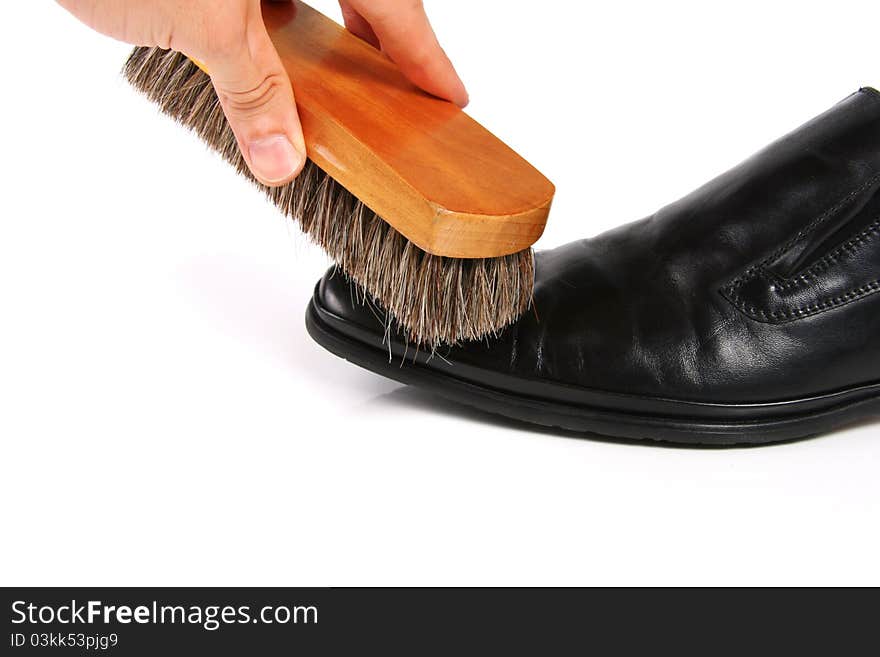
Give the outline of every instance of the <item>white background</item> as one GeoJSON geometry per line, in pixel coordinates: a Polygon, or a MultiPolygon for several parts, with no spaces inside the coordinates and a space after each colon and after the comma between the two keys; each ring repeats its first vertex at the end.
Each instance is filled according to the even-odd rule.
{"type": "MultiPolygon", "coordinates": [[[[304,330],[302,312],[328,260],[215,156],[124,85],[118,74],[129,47],[91,33],[54,4],[45,2],[0,2],[3,156],[0,238],[0,583],[29,585],[654,584],[880,584],[880,424],[866,424],[804,442],[760,449],[696,450],[613,443],[531,428],[472,411],[388,381],[337,359],[313,344],[304,330]]],[[[597,3],[427,0],[435,27],[472,94],[471,113],[551,177],[559,191],[541,247],[555,246],[639,218],[674,200],[865,84],[880,84],[880,10],[876,2],[640,1],[597,3]]],[[[338,18],[332,1],[315,3],[338,18]]]]}

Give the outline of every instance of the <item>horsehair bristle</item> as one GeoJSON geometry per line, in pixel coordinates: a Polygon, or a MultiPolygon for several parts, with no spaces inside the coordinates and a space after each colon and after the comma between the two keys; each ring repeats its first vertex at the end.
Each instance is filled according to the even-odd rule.
{"type": "Polygon", "coordinates": [[[213,149],[262,190],[283,213],[297,221],[303,231],[329,254],[346,275],[361,287],[365,298],[372,297],[403,330],[407,339],[431,348],[492,335],[517,319],[530,305],[534,276],[534,261],[531,249],[503,257],[479,259],[457,259],[429,254],[409,241],[310,160],[294,182],[274,189],[262,185],[253,178],[238,148],[208,75],[179,52],[138,46],[125,64],[124,74],[130,83],[160,106],[161,110],[200,136],[213,149]]]}

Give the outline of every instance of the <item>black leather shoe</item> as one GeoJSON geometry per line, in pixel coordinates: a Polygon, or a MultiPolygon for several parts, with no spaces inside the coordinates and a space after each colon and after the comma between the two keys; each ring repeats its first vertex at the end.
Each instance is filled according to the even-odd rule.
{"type": "Polygon", "coordinates": [[[382,310],[363,302],[340,274],[327,273],[318,285],[306,317],[311,336],[330,351],[384,376],[432,390],[458,401],[529,422],[620,437],[721,444],[775,441],[807,436],[880,412],[880,267],[880,92],[865,88],[730,171],[653,216],[596,237],[538,253],[534,308],[497,338],[442,350],[433,356],[386,334],[382,310]]]}

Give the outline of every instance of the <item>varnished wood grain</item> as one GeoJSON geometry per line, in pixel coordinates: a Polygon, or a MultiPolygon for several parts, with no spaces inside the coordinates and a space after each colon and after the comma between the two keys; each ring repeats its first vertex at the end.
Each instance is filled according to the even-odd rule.
{"type": "Polygon", "coordinates": [[[542,234],[554,192],[553,184],[515,152],[453,104],[431,96],[415,88],[385,56],[304,3],[262,3],[266,26],[292,81],[310,158],[420,248],[433,254],[462,258],[502,256],[531,246],[542,234]]]}

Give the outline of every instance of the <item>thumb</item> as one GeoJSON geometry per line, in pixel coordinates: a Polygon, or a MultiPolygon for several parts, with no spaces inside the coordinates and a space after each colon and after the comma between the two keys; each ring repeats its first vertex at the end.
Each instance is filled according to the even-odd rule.
{"type": "Polygon", "coordinates": [[[306,149],[296,108],[292,86],[278,54],[268,35],[257,4],[256,17],[249,16],[243,37],[229,39],[225,47],[215,47],[204,61],[228,122],[235,135],[240,150],[252,174],[262,183],[269,186],[280,186],[292,180],[304,167],[306,156],[306,149]]]}

